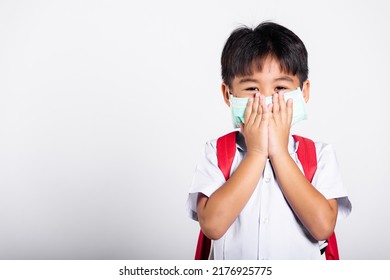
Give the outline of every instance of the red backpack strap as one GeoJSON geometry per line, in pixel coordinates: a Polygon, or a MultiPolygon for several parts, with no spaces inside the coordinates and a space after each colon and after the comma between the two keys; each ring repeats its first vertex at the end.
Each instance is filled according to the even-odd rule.
{"type": "MultiPolygon", "coordinates": [[[[301,136],[293,135],[295,142],[299,142],[298,147],[297,154],[302,166],[306,178],[311,182],[313,178],[317,168],[317,162],[315,145],[313,141],[307,138],[301,136]]],[[[339,256],[337,242],[336,237],[334,231],[331,236],[328,238],[327,242],[328,244],[325,250],[325,256],[327,260],[339,260],[339,256]]]]}
{"type": "Polygon", "coordinates": [[[227,181],[230,176],[231,167],[233,162],[236,151],[236,138],[238,131],[234,131],[219,138],[218,137],[217,144],[217,152],[218,166],[222,172],[225,178],[227,181]]]}
{"type": "MultiPolygon", "coordinates": [[[[230,177],[230,173],[236,150],[236,138],[238,131],[234,131],[221,137],[217,139],[217,147],[216,145],[217,153],[218,166],[223,174],[226,181],[230,177]]],[[[209,258],[211,246],[211,240],[205,236],[201,229],[200,231],[194,260],[206,260],[209,258]]]]}
{"type": "Polygon", "coordinates": [[[313,141],[307,138],[301,137],[303,136],[293,135],[295,142],[299,142],[298,147],[297,154],[302,166],[305,176],[308,180],[310,182],[311,182],[313,178],[317,168],[317,162],[315,145],[313,141]]]}
{"type": "Polygon", "coordinates": [[[211,240],[203,234],[202,230],[201,229],[199,233],[198,240],[195,255],[194,260],[208,260],[210,254],[211,244],[211,240]]]}
{"type": "Polygon", "coordinates": [[[325,255],[327,260],[339,260],[339,254],[338,249],[336,236],[334,231],[331,236],[327,239],[328,245],[325,250],[325,255]]]}

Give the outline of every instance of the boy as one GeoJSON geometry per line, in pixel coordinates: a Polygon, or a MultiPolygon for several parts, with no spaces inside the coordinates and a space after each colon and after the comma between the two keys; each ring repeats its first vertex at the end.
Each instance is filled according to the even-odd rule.
{"type": "Polygon", "coordinates": [[[321,244],[333,233],[338,217],[345,217],[351,212],[351,205],[342,183],[336,158],[333,148],[327,144],[316,142],[317,170],[311,183],[306,179],[296,153],[299,143],[295,143],[290,131],[295,109],[300,99],[287,99],[287,95],[293,92],[301,97],[303,105],[309,100],[310,84],[308,77],[307,51],[302,41],[291,31],[280,25],[270,22],[263,22],[254,29],[244,27],[236,29],[229,37],[224,47],[221,58],[222,74],[222,91],[225,103],[232,107],[237,100],[247,100],[245,111],[238,124],[240,131],[236,139],[236,151],[229,179],[225,180],[217,164],[216,140],[207,141],[203,157],[197,166],[188,197],[188,209],[192,218],[198,221],[204,234],[213,241],[210,258],[215,259],[324,259],[320,252],[321,244]]]}

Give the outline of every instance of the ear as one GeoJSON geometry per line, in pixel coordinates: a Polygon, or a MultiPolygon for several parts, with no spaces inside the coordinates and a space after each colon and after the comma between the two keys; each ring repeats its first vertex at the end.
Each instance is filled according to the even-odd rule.
{"type": "Polygon", "coordinates": [[[227,85],[224,83],[222,83],[221,88],[224,100],[228,107],[229,106],[230,108],[229,93],[229,89],[228,85],[227,85]]]}
{"type": "Polygon", "coordinates": [[[307,80],[303,83],[302,91],[305,102],[307,103],[310,97],[310,82],[311,81],[307,80]]]}

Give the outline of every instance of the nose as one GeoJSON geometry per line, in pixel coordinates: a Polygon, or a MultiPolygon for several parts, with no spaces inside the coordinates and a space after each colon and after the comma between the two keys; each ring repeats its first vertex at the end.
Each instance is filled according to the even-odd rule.
{"type": "Polygon", "coordinates": [[[274,93],[275,92],[271,89],[261,89],[260,92],[262,94],[266,97],[272,96],[274,93]]]}

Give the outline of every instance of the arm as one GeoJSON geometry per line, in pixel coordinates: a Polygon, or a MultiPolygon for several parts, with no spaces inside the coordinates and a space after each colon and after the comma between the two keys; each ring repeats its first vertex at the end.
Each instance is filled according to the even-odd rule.
{"type": "Polygon", "coordinates": [[[301,221],[316,240],[325,240],[331,235],[334,230],[336,222],[338,205],[336,199],[327,200],[305,177],[289,154],[279,155],[270,159],[278,181],[284,195],[292,208],[301,221]]]}
{"type": "Polygon", "coordinates": [[[205,235],[214,240],[221,238],[225,233],[243,209],[256,187],[263,171],[268,155],[268,150],[267,146],[268,140],[268,111],[265,105],[264,97],[257,94],[254,98],[249,100],[245,115],[245,126],[241,127],[247,146],[247,152],[244,158],[236,170],[228,180],[217,190],[209,197],[200,194],[198,198],[197,210],[199,223],[205,235]]]}
{"type": "Polygon", "coordinates": [[[295,213],[314,238],[318,240],[325,240],[333,233],[336,222],[338,205],[336,199],[327,200],[305,177],[289,154],[287,146],[291,120],[292,118],[292,102],[290,101],[285,104],[283,94],[279,95],[274,95],[272,113],[270,120],[270,131],[269,156],[279,184],[284,195],[295,213]]]}
{"type": "Polygon", "coordinates": [[[200,194],[198,198],[198,206],[197,211],[200,225],[205,235],[211,239],[216,240],[222,237],[243,209],[256,187],[267,160],[255,155],[249,155],[247,154],[229,180],[210,196],[210,197],[200,194]]]}

